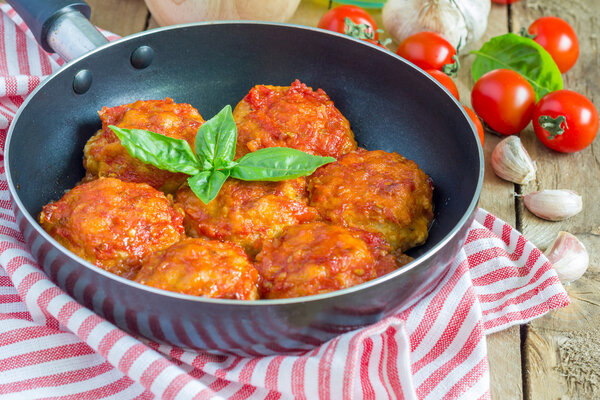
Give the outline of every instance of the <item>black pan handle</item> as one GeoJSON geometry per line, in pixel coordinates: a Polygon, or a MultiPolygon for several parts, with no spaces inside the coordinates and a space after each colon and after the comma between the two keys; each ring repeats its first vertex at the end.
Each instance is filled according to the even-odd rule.
{"type": "Polygon", "coordinates": [[[83,1],[67,0],[6,0],[23,19],[33,33],[37,41],[46,51],[58,53],[61,57],[67,61],[78,57],[108,42],[104,37],[88,20],[91,12],[88,4],[83,1]]]}

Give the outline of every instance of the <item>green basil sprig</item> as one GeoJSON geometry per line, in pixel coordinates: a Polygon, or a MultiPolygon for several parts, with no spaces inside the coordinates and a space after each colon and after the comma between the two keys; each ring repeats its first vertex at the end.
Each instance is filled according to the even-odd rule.
{"type": "Polygon", "coordinates": [[[320,166],[336,161],[334,157],[324,157],[312,155],[292,148],[278,147],[260,149],[234,161],[237,139],[237,128],[232,115],[232,108],[228,105],[199,128],[195,140],[195,153],[185,140],[173,138],[145,130],[120,128],[113,125],[109,126],[132,156],[146,163],[171,172],[179,172],[191,175],[188,179],[188,184],[197,197],[206,204],[215,198],[228,177],[249,181],[277,181],[296,178],[312,174],[320,166]]]}
{"type": "Polygon", "coordinates": [[[524,37],[511,33],[494,37],[487,42],[478,51],[472,51],[476,56],[472,66],[472,77],[476,81],[487,72],[496,69],[511,69],[521,74],[532,85],[538,100],[546,94],[552,91],[563,89],[563,80],[559,69],[549,53],[541,46],[530,38],[524,37]]]}

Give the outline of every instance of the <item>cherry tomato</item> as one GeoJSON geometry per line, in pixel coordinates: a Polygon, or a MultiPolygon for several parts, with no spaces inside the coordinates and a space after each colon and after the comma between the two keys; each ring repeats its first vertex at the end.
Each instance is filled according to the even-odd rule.
{"type": "Polygon", "coordinates": [[[521,0],[492,0],[493,3],[502,4],[511,4],[519,1],[521,0]]]}
{"type": "Polygon", "coordinates": [[[536,99],[534,90],[525,78],[515,71],[506,69],[498,69],[489,72],[480,77],[474,85],[471,95],[471,101],[474,111],[496,132],[506,135],[518,133],[525,128],[531,119],[536,99]]]}
{"type": "Polygon", "coordinates": [[[536,106],[533,115],[533,125],[535,134],[545,146],[560,152],[569,153],[581,150],[591,144],[596,136],[599,126],[599,118],[598,113],[592,102],[586,97],[578,93],[568,90],[557,90],[542,97],[536,106]]]}
{"type": "Polygon", "coordinates": [[[480,139],[481,144],[483,145],[484,141],[484,129],[481,121],[474,111],[472,110],[468,107],[463,105],[463,107],[469,116],[475,126],[480,139]]]}
{"type": "Polygon", "coordinates": [[[437,33],[425,31],[417,33],[406,38],[399,46],[396,52],[398,55],[415,64],[425,70],[431,69],[442,70],[443,66],[447,64],[452,64],[455,62],[453,58],[456,54],[456,50],[444,37],[437,33]]]}
{"type": "Polygon", "coordinates": [[[363,40],[372,44],[374,44],[384,49],[389,50],[382,42],[378,40],[364,39],[363,40]]]}
{"type": "Polygon", "coordinates": [[[361,39],[368,39],[377,40],[378,38],[376,21],[371,17],[367,11],[359,7],[351,5],[343,5],[331,9],[322,16],[317,26],[320,28],[346,34],[361,39]],[[346,22],[346,18],[348,18],[355,24],[363,24],[367,25],[366,29],[362,31],[347,26],[346,22]]]}
{"type": "Polygon", "coordinates": [[[452,78],[443,72],[438,70],[429,69],[425,71],[440,83],[458,100],[460,99],[459,94],[457,87],[452,78]]]}
{"type": "Polygon", "coordinates": [[[542,17],[534,21],[528,28],[528,33],[536,36],[532,39],[542,46],[553,58],[562,73],[568,71],[575,63],[579,54],[579,46],[576,34],[572,27],[565,21],[557,17],[549,16],[542,17]]]}

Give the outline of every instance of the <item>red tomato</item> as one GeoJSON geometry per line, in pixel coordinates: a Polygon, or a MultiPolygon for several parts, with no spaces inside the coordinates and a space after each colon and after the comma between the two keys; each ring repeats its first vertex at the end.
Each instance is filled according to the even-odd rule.
{"type": "Polygon", "coordinates": [[[378,38],[376,21],[365,10],[359,7],[351,5],[343,5],[331,9],[322,16],[317,26],[320,28],[346,34],[362,39],[372,39],[377,40],[378,38]],[[368,28],[361,33],[357,31],[351,32],[349,31],[345,19],[348,18],[355,24],[366,24],[368,28]]]}
{"type": "Polygon", "coordinates": [[[532,39],[542,46],[553,58],[562,73],[568,71],[575,63],[579,54],[579,46],[576,34],[572,27],[565,21],[557,17],[548,16],[542,17],[534,21],[528,28],[528,33],[536,36],[532,39]]]}
{"type": "Polygon", "coordinates": [[[475,126],[480,139],[481,144],[483,145],[484,141],[484,129],[481,121],[474,111],[472,110],[468,107],[463,105],[463,107],[469,116],[475,126]]]}
{"type": "Polygon", "coordinates": [[[437,33],[431,32],[420,32],[406,38],[399,46],[396,52],[398,55],[415,64],[424,70],[431,69],[442,70],[442,67],[447,64],[452,64],[455,62],[453,58],[456,54],[456,50],[444,37],[437,33]]]}
{"type": "Polygon", "coordinates": [[[599,126],[599,118],[598,113],[592,102],[586,97],[578,93],[568,90],[557,90],[542,97],[536,106],[533,115],[533,125],[535,133],[542,143],[552,149],[560,152],[569,153],[581,150],[591,144],[596,136],[599,126]]]}
{"type": "Polygon", "coordinates": [[[382,42],[378,40],[364,39],[363,40],[365,41],[378,46],[384,49],[389,50],[382,42]]]}
{"type": "Polygon", "coordinates": [[[497,69],[484,74],[474,85],[471,95],[471,101],[474,111],[496,132],[506,135],[518,133],[525,128],[531,119],[536,99],[534,90],[525,78],[515,71],[506,69],[497,69]]]}
{"type": "Polygon", "coordinates": [[[521,0],[492,0],[493,3],[502,4],[511,4],[519,1],[521,0]]]}
{"type": "Polygon", "coordinates": [[[434,78],[440,83],[459,101],[459,93],[457,87],[452,78],[443,72],[438,70],[429,69],[425,71],[434,78]]]}

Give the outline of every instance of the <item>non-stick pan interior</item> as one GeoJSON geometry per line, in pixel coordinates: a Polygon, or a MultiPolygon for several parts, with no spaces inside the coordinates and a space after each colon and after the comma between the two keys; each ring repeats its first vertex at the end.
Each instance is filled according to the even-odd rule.
{"type": "Polygon", "coordinates": [[[36,218],[43,205],[60,197],[83,177],[82,150],[86,141],[101,126],[97,111],[104,106],[113,106],[138,100],[171,97],[177,102],[191,103],[207,120],[227,104],[234,106],[254,84],[287,85],[297,78],[315,89],[323,88],[338,108],[349,120],[359,145],[366,148],[394,151],[414,160],[434,179],[435,220],[427,244],[411,252],[417,257],[447,236],[464,216],[477,194],[481,176],[479,150],[472,128],[457,102],[433,80],[416,68],[393,54],[365,43],[317,30],[286,25],[269,25],[253,23],[216,23],[163,29],[132,37],[94,52],[71,64],[44,84],[27,105],[26,111],[19,117],[10,140],[9,170],[19,198],[30,215],[36,218]],[[132,66],[131,55],[139,46],[149,46],[154,52],[150,66],[140,69],[132,66]],[[73,77],[84,68],[91,72],[92,84],[87,92],[78,95],[73,89],[73,77]]]}
{"type": "Polygon", "coordinates": [[[160,341],[184,347],[244,355],[270,354],[308,349],[335,336],[372,323],[408,307],[433,288],[446,273],[465,236],[478,197],[482,179],[482,153],[471,123],[459,104],[430,77],[388,51],[337,34],[304,27],[246,22],[205,24],[165,28],[131,37],[97,50],[72,63],[40,85],[25,103],[8,134],[6,152],[7,175],[14,201],[17,221],[33,254],[48,275],[78,301],[124,329],[160,341]],[[162,291],[117,277],[77,258],[57,244],[36,224],[42,206],[59,198],[83,177],[82,150],[87,140],[100,126],[97,110],[143,99],[173,98],[177,102],[192,103],[206,120],[227,104],[236,105],[254,84],[288,85],[296,79],[326,92],[350,122],[358,143],[365,148],[394,151],[416,161],[434,180],[435,219],[426,244],[408,253],[418,258],[407,266],[375,280],[341,291],[294,299],[246,301],[209,299],[162,291]],[[131,56],[141,46],[149,46],[154,54],[147,68],[132,67],[131,56]],[[84,69],[92,79],[90,88],[79,95],[73,89],[74,77],[84,69]]]}

